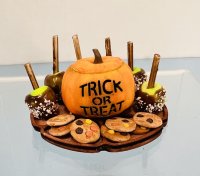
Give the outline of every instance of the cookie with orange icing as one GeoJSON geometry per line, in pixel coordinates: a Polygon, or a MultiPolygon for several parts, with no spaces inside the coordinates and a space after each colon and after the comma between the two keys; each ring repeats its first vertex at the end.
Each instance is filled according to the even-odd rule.
{"type": "Polygon", "coordinates": [[[113,117],[115,118],[107,119],[105,123],[106,127],[112,130],[120,132],[131,132],[135,130],[136,126],[136,124],[132,119],[119,117],[113,117]]]}
{"type": "Polygon", "coordinates": [[[117,132],[108,128],[104,125],[102,125],[101,128],[101,135],[106,138],[112,141],[117,142],[121,142],[128,141],[130,138],[130,134],[125,132],[117,132]]]}
{"type": "Polygon", "coordinates": [[[97,141],[100,137],[100,129],[98,125],[93,121],[89,119],[80,119],[82,118],[75,120],[72,124],[70,129],[71,131],[70,133],[74,140],[75,140],[80,143],[92,143],[97,141]]]}

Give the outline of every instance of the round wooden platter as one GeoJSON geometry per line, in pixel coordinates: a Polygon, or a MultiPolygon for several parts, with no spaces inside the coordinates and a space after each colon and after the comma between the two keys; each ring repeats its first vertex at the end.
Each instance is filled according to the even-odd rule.
{"type": "MultiPolygon", "coordinates": [[[[161,117],[163,121],[163,125],[161,127],[154,129],[151,130],[147,133],[140,135],[136,135],[132,133],[130,133],[131,135],[131,139],[125,142],[112,142],[101,136],[99,140],[97,142],[89,144],[82,144],[77,142],[72,138],[70,134],[65,135],[67,136],[59,137],[55,137],[49,134],[48,131],[50,127],[48,126],[47,125],[45,120],[39,120],[33,117],[32,114],[30,116],[32,125],[34,129],[40,132],[43,139],[44,139],[50,143],[59,147],[70,150],[81,152],[90,153],[94,153],[102,151],[115,152],[119,152],[128,150],[143,146],[144,145],[154,140],[158,137],[159,137],[162,132],[162,129],[166,126],[168,119],[168,111],[166,105],[161,113],[160,111],[157,115],[161,117]]],[[[105,119],[104,120],[100,119],[93,119],[96,123],[100,124],[104,123],[105,119]]],[[[128,114],[132,116],[135,112],[133,108],[130,109],[128,114]]],[[[65,111],[63,107],[61,107],[61,112],[62,114],[64,110],[65,111]]],[[[127,113],[126,115],[121,115],[127,117],[127,113]]]]}

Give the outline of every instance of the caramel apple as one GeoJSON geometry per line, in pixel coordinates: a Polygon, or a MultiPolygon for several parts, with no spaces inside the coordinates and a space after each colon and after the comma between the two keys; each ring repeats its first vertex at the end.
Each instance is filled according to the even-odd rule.
{"type": "Polygon", "coordinates": [[[25,98],[25,102],[28,106],[30,111],[35,118],[42,119],[47,119],[56,115],[57,115],[58,111],[58,107],[56,101],[56,97],[54,92],[51,88],[47,86],[41,86],[40,88],[35,77],[34,73],[30,64],[25,64],[25,67],[34,90],[29,93],[25,98]]]}
{"type": "Polygon", "coordinates": [[[62,104],[61,91],[62,77],[63,79],[64,72],[59,72],[59,64],[58,47],[58,36],[56,35],[57,36],[53,36],[53,74],[50,74],[45,77],[44,83],[45,85],[50,87],[51,88],[52,88],[56,95],[56,100],[57,98],[58,103],[62,104]]]}
{"type": "Polygon", "coordinates": [[[144,82],[141,87],[141,88],[137,93],[134,104],[135,108],[139,111],[143,111],[152,113],[155,112],[162,111],[165,103],[166,96],[166,92],[162,85],[158,83],[155,83],[156,76],[157,74],[160,57],[160,55],[156,54],[155,53],[150,75],[149,82],[144,82]]]}
{"type": "Polygon", "coordinates": [[[147,81],[147,76],[145,72],[142,68],[136,67],[134,67],[133,60],[134,60],[133,55],[133,43],[129,41],[127,44],[128,60],[128,64],[132,70],[132,72],[133,74],[136,87],[136,91],[138,91],[141,87],[142,84],[146,81],[147,81]]]}

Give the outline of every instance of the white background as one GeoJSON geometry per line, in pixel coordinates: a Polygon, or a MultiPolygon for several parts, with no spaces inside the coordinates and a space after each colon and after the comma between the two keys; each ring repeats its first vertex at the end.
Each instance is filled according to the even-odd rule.
{"type": "Polygon", "coordinates": [[[83,58],[92,55],[92,48],[98,48],[104,56],[104,37],[111,36],[113,54],[121,57],[126,58],[126,42],[130,40],[134,42],[136,58],[151,58],[155,52],[160,54],[162,58],[181,57],[200,57],[200,0],[105,0],[15,0],[0,0],[0,64],[10,64],[30,62],[52,62],[52,36],[58,33],[60,48],[60,61],[75,60],[75,55],[71,38],[73,34],[78,34],[80,40],[83,58]]]}

